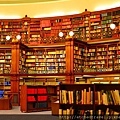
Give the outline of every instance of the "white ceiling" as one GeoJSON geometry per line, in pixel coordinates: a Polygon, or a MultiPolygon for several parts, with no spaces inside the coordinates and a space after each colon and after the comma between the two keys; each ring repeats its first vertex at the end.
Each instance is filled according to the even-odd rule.
{"type": "Polygon", "coordinates": [[[42,2],[46,2],[57,1],[59,0],[0,0],[0,4],[18,4],[27,3],[31,3],[42,2]]]}
{"type": "Polygon", "coordinates": [[[117,7],[120,7],[120,0],[0,0],[0,19],[6,19],[11,18],[9,19],[17,18],[21,18],[27,15],[32,18],[35,17],[42,17],[59,16],[68,15],[72,14],[76,14],[84,12],[85,9],[88,9],[88,11],[94,11],[106,9],[117,7]]]}

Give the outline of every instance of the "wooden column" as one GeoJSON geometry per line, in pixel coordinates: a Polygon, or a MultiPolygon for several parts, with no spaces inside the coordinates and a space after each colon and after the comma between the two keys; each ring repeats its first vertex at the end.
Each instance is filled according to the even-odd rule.
{"type": "Polygon", "coordinates": [[[19,66],[20,52],[20,43],[16,42],[13,42],[12,45],[12,54],[11,67],[12,65],[11,70],[11,75],[12,73],[11,80],[11,93],[13,97],[12,98],[12,104],[15,105],[19,105],[19,75],[18,77],[19,73],[19,66]]]}
{"type": "Polygon", "coordinates": [[[74,39],[70,38],[67,38],[65,43],[66,49],[66,74],[67,72],[66,81],[68,83],[73,83],[74,81],[74,63],[73,65],[74,59],[74,39]]]}

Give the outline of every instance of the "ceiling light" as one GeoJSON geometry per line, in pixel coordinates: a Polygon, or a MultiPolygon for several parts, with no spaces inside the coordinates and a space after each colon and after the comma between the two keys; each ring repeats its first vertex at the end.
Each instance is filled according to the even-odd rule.
{"type": "Polygon", "coordinates": [[[72,37],[74,34],[73,30],[72,32],[71,30],[69,33],[69,37],[70,35],[72,37]]]}
{"type": "Polygon", "coordinates": [[[112,30],[115,29],[116,25],[112,23],[111,22],[110,27],[112,30]]]}
{"type": "Polygon", "coordinates": [[[63,32],[59,32],[59,37],[63,37],[63,32]]]}
{"type": "Polygon", "coordinates": [[[20,34],[19,36],[18,34],[16,37],[17,40],[20,40],[21,38],[20,34]]]}
{"type": "Polygon", "coordinates": [[[24,25],[27,26],[29,24],[26,22],[24,22],[24,25]]]}
{"type": "Polygon", "coordinates": [[[6,40],[10,40],[10,36],[8,36],[10,35],[6,36],[6,40]]]}

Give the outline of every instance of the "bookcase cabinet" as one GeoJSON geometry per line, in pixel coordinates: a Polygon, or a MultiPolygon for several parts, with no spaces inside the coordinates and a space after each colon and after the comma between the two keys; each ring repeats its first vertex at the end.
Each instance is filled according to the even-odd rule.
{"type": "Polygon", "coordinates": [[[29,49],[27,50],[25,64],[28,71],[26,72],[29,74],[42,74],[57,73],[65,73],[66,69],[65,70],[66,63],[66,59],[65,46],[61,47],[58,47],[54,48],[48,47],[50,48],[37,48],[37,50],[34,48],[29,49]]]}
{"type": "Polygon", "coordinates": [[[0,78],[0,98],[7,97],[8,97],[8,94],[6,93],[10,92],[11,88],[11,85],[10,78],[8,77],[4,78],[0,78]]]}
{"type": "MultiPolygon", "coordinates": [[[[6,48],[2,48],[1,46],[0,51],[0,74],[10,74],[11,70],[11,48],[10,47],[6,48]]],[[[4,45],[3,47],[5,47],[4,45]]]]}
{"type": "Polygon", "coordinates": [[[41,85],[37,86],[34,86],[30,85],[32,86],[28,85],[30,86],[24,85],[21,86],[20,101],[20,106],[21,112],[30,112],[37,111],[50,110],[51,108],[51,102],[53,102],[57,100],[57,87],[59,86],[48,86],[50,85],[46,86],[41,85]]]}
{"type": "MultiPolygon", "coordinates": [[[[84,116],[87,114],[89,114],[89,118],[91,116],[102,116],[104,120],[104,115],[109,115],[113,116],[115,115],[119,115],[120,101],[119,103],[120,95],[119,96],[120,89],[120,85],[118,84],[60,84],[60,97],[59,110],[59,114],[62,119],[62,117],[61,116],[65,117],[74,116],[84,116]]],[[[90,119],[92,120],[92,118],[90,119]]]]}
{"type": "Polygon", "coordinates": [[[12,52],[11,45],[7,45],[9,44],[5,45],[1,44],[0,47],[0,98],[7,97],[8,97],[8,92],[12,91],[11,90],[11,85],[10,76],[8,76],[11,72],[11,66],[12,52]]]}

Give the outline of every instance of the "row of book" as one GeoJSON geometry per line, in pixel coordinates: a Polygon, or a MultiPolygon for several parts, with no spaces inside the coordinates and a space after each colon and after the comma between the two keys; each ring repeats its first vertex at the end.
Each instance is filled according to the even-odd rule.
{"type": "Polygon", "coordinates": [[[28,109],[32,109],[39,108],[37,109],[42,108],[47,108],[48,106],[47,102],[36,102],[38,103],[33,103],[32,107],[30,103],[30,106],[28,103],[28,109]]]}
{"type": "Polygon", "coordinates": [[[32,69],[28,70],[28,74],[45,74],[54,73],[52,74],[57,73],[65,73],[66,72],[66,68],[65,70],[64,65],[62,69],[62,67],[57,70],[55,69],[51,69],[45,70],[47,69],[37,70],[30,70],[32,69]]]}
{"type": "Polygon", "coordinates": [[[4,90],[0,90],[0,98],[3,98],[4,94],[4,90]]]}
{"type": "Polygon", "coordinates": [[[120,70],[120,67],[119,66],[115,67],[112,66],[108,68],[105,66],[101,66],[100,68],[96,68],[95,64],[94,66],[92,65],[89,67],[84,68],[84,70],[82,71],[87,72],[103,72],[116,70],[120,70]]]}
{"type": "Polygon", "coordinates": [[[27,90],[27,94],[47,94],[47,89],[45,88],[37,88],[39,89],[35,88],[28,88],[27,90]]]}
{"type": "Polygon", "coordinates": [[[45,96],[46,95],[42,96],[44,95],[40,96],[37,96],[37,99],[36,96],[27,96],[27,101],[30,102],[35,102],[40,101],[38,102],[42,101],[40,102],[47,101],[48,97],[47,95],[45,96]]]}
{"type": "Polygon", "coordinates": [[[84,89],[79,91],[75,91],[74,89],[74,91],[60,90],[60,103],[63,104],[75,104],[73,103],[78,104],[93,104],[95,101],[95,104],[102,105],[100,104],[109,105],[120,105],[120,94],[119,90],[114,90],[106,91],[100,90],[102,91],[95,91],[95,95],[93,99],[93,95],[94,93],[91,89],[91,88],[87,89],[84,89]]]}
{"type": "Polygon", "coordinates": [[[112,90],[106,91],[102,90],[100,91],[96,91],[95,94],[95,103],[101,105],[99,104],[110,105],[120,105],[120,91],[118,90],[112,90]]]}
{"type": "Polygon", "coordinates": [[[35,81],[34,83],[34,80],[32,81],[20,82],[20,85],[24,85],[22,84],[27,85],[59,85],[60,82],[44,82],[40,81],[40,82],[35,81]]]}
{"type": "Polygon", "coordinates": [[[0,85],[11,85],[10,81],[5,81],[4,83],[3,79],[1,83],[0,81],[0,85]]]}
{"type": "MultiPolygon", "coordinates": [[[[65,58],[63,57],[59,57],[61,56],[57,57],[46,59],[45,58],[41,59],[36,59],[38,58],[34,59],[36,58],[32,59],[34,58],[30,59],[31,58],[27,59],[26,58],[26,63],[33,62],[34,63],[35,62],[39,62],[37,63],[42,62],[40,63],[49,62],[58,62],[65,61],[65,58]]],[[[0,62],[7,62],[5,60],[1,60],[0,62]]]]}
{"type": "MultiPolygon", "coordinates": [[[[39,51],[31,52],[27,52],[27,55],[33,55],[34,57],[34,54],[37,58],[37,55],[44,56],[44,55],[48,56],[49,55],[56,55],[61,54],[61,55],[65,54],[65,50],[56,50],[54,51],[39,51]]],[[[43,48],[43,50],[44,50],[44,49],[43,48]]],[[[43,57],[43,58],[44,58],[45,57],[43,57]]]]}
{"type": "Polygon", "coordinates": [[[72,103],[79,104],[92,104],[93,102],[93,91],[91,89],[90,87],[88,91],[86,89],[78,91],[74,91],[76,90],[72,91],[60,90],[60,103],[63,104],[74,104],[72,103]]]}

